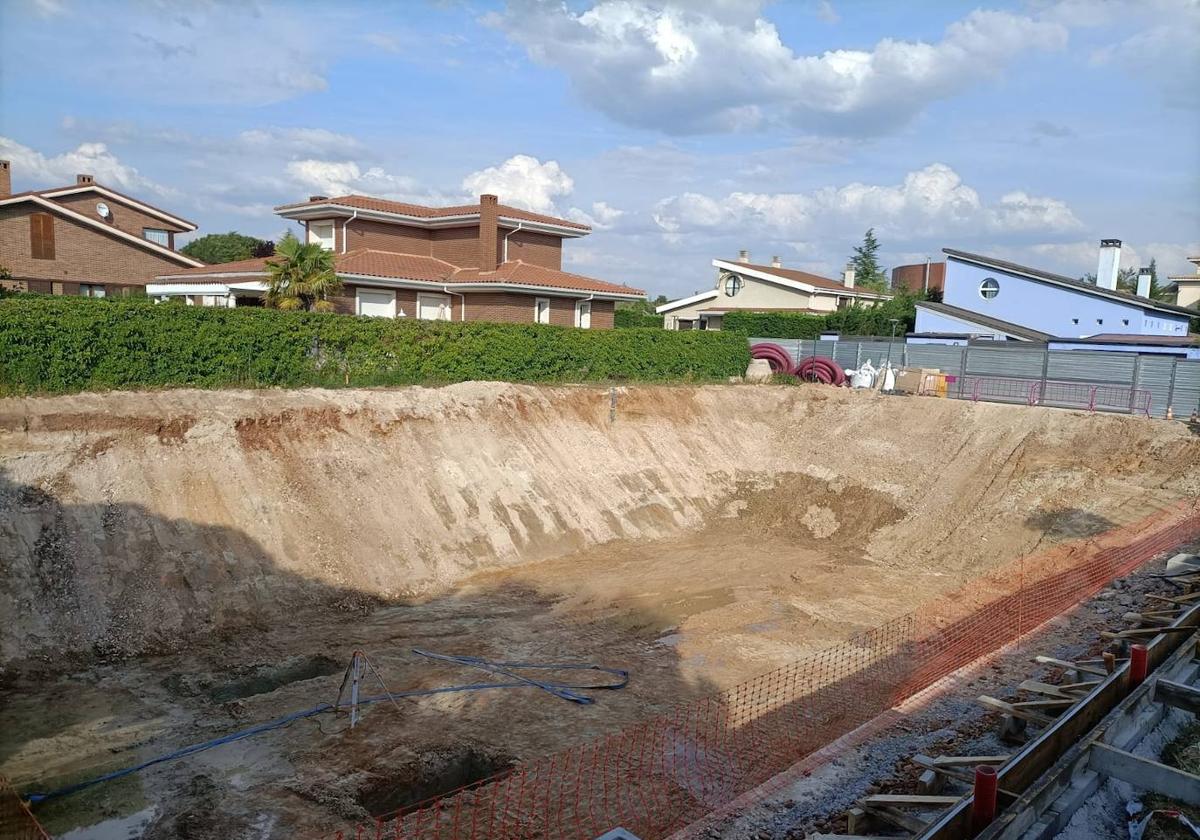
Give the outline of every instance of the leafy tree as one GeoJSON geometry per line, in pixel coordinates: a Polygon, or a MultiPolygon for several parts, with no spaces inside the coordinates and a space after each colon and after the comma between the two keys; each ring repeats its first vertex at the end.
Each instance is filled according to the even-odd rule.
{"type": "Polygon", "coordinates": [[[652,327],[663,327],[663,317],[653,311],[656,307],[668,302],[668,298],[664,295],[660,295],[653,299],[645,298],[634,301],[621,301],[616,303],[614,315],[614,326],[621,328],[652,327]]]}
{"type": "Polygon", "coordinates": [[[887,279],[878,261],[878,254],[880,245],[874,234],[873,226],[867,230],[864,236],[862,245],[854,247],[851,262],[855,272],[855,286],[882,292],[888,291],[888,284],[887,279]]]}
{"type": "Polygon", "coordinates": [[[266,304],[271,307],[285,310],[332,311],[334,307],[329,298],[341,291],[341,283],[334,270],[334,254],[317,243],[302,243],[289,231],[280,242],[275,253],[276,258],[267,262],[268,288],[266,295],[266,304]]]}
{"type": "Polygon", "coordinates": [[[180,250],[183,254],[210,264],[218,264],[254,258],[271,256],[275,250],[274,243],[231,231],[223,234],[208,234],[190,242],[180,250]]]}

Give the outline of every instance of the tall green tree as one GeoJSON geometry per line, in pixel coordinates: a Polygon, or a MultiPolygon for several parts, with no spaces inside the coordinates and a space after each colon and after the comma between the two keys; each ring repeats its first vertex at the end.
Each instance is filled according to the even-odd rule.
{"type": "Polygon", "coordinates": [[[218,264],[260,257],[271,256],[274,252],[274,243],[232,231],[227,233],[205,235],[188,243],[180,249],[183,254],[210,264],[218,264]]]}
{"type": "Polygon", "coordinates": [[[882,292],[888,291],[888,281],[877,259],[880,245],[874,234],[873,226],[866,231],[861,245],[854,247],[851,262],[855,272],[855,286],[882,292]]]}
{"type": "Polygon", "coordinates": [[[332,311],[334,307],[330,299],[341,290],[341,282],[335,273],[333,252],[325,249],[318,243],[302,243],[289,231],[277,246],[274,259],[267,261],[268,285],[265,302],[268,306],[284,310],[332,311]]]}

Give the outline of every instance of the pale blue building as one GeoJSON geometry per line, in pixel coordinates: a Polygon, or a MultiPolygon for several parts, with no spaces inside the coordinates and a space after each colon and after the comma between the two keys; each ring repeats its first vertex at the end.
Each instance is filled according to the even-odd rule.
{"type": "MultiPolygon", "coordinates": [[[[1200,359],[1200,347],[1195,336],[1189,336],[1189,323],[1199,312],[1115,289],[1121,242],[1105,239],[1101,245],[1096,285],[994,258],[947,248],[943,301],[917,304],[916,325],[909,342],[957,344],[983,340],[1046,343],[1050,349],[1081,349],[1164,354],[1200,359]]],[[[1139,291],[1148,291],[1148,275],[1139,291]]]]}

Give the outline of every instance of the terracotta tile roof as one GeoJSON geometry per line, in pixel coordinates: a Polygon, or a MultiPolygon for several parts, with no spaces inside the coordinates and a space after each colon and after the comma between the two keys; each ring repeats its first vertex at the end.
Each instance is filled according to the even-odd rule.
{"type": "Polygon", "coordinates": [[[457,266],[433,257],[367,249],[360,249],[337,255],[334,260],[338,274],[353,274],[379,277],[441,282],[453,282],[449,279],[458,270],[457,266]]]}
{"type": "Polygon", "coordinates": [[[482,272],[473,268],[460,269],[455,275],[454,282],[463,283],[501,283],[562,288],[583,291],[638,295],[644,295],[643,290],[590,278],[585,276],[538,266],[518,260],[503,263],[493,272],[482,272]]]}
{"type": "Polygon", "coordinates": [[[183,222],[194,230],[198,228],[196,224],[176,214],[153,205],[148,202],[127,195],[106,185],[93,182],[89,184],[77,184],[34,190],[28,190],[12,194],[4,198],[16,198],[32,196],[36,195],[53,200],[53,194],[62,192],[98,188],[119,198],[137,205],[141,205],[158,213],[183,222]]]}
{"type": "MultiPolygon", "coordinates": [[[[482,272],[474,268],[459,268],[447,262],[431,257],[367,249],[359,249],[335,256],[335,268],[340,275],[358,275],[403,280],[413,280],[450,284],[485,284],[537,286],[598,293],[644,295],[642,290],[571,273],[528,264],[518,260],[504,263],[495,272],[482,272]]],[[[204,278],[229,273],[265,273],[269,257],[199,267],[160,276],[156,282],[165,284],[204,282],[204,278]]]]}
{"type": "Polygon", "coordinates": [[[842,292],[865,292],[869,294],[879,294],[873,291],[854,288],[847,289],[845,285],[834,280],[806,272],[767,265],[741,263],[736,260],[721,260],[725,262],[736,265],[743,265],[747,268],[773,275],[786,279],[807,284],[819,288],[842,292]]]}
{"type": "MultiPolygon", "coordinates": [[[[311,205],[333,204],[346,207],[392,213],[420,218],[433,219],[464,215],[479,215],[480,204],[457,205],[444,207],[433,207],[358,195],[347,195],[278,206],[274,210],[279,211],[296,209],[311,205]]],[[[498,214],[502,217],[567,227],[583,231],[591,231],[590,226],[561,218],[540,214],[503,204],[498,204],[498,214]]]]}

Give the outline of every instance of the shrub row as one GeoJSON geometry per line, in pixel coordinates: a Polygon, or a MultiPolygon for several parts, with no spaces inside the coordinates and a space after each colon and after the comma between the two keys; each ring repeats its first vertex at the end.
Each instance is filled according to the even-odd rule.
{"type": "Polygon", "coordinates": [[[663,316],[641,312],[635,309],[618,307],[614,313],[614,325],[618,328],[663,328],[663,316]]]}
{"type": "Polygon", "coordinates": [[[0,391],[7,393],[68,392],[85,390],[182,386],[368,386],[484,380],[542,382],[714,380],[745,372],[749,357],[745,336],[732,333],[674,332],[658,329],[586,330],[528,324],[432,322],[362,318],[335,314],[282,312],[262,309],[223,309],[157,304],[143,300],[93,299],[19,295],[0,300],[0,391]]]}
{"type": "Polygon", "coordinates": [[[915,323],[915,304],[921,297],[900,293],[890,300],[873,307],[855,305],[826,315],[780,312],[765,312],[761,313],[737,311],[725,313],[722,322],[722,330],[739,333],[744,336],[766,338],[801,339],[815,339],[823,332],[838,332],[844,335],[856,335],[887,336],[891,334],[891,318],[899,319],[896,329],[898,335],[912,330],[915,323]]]}

